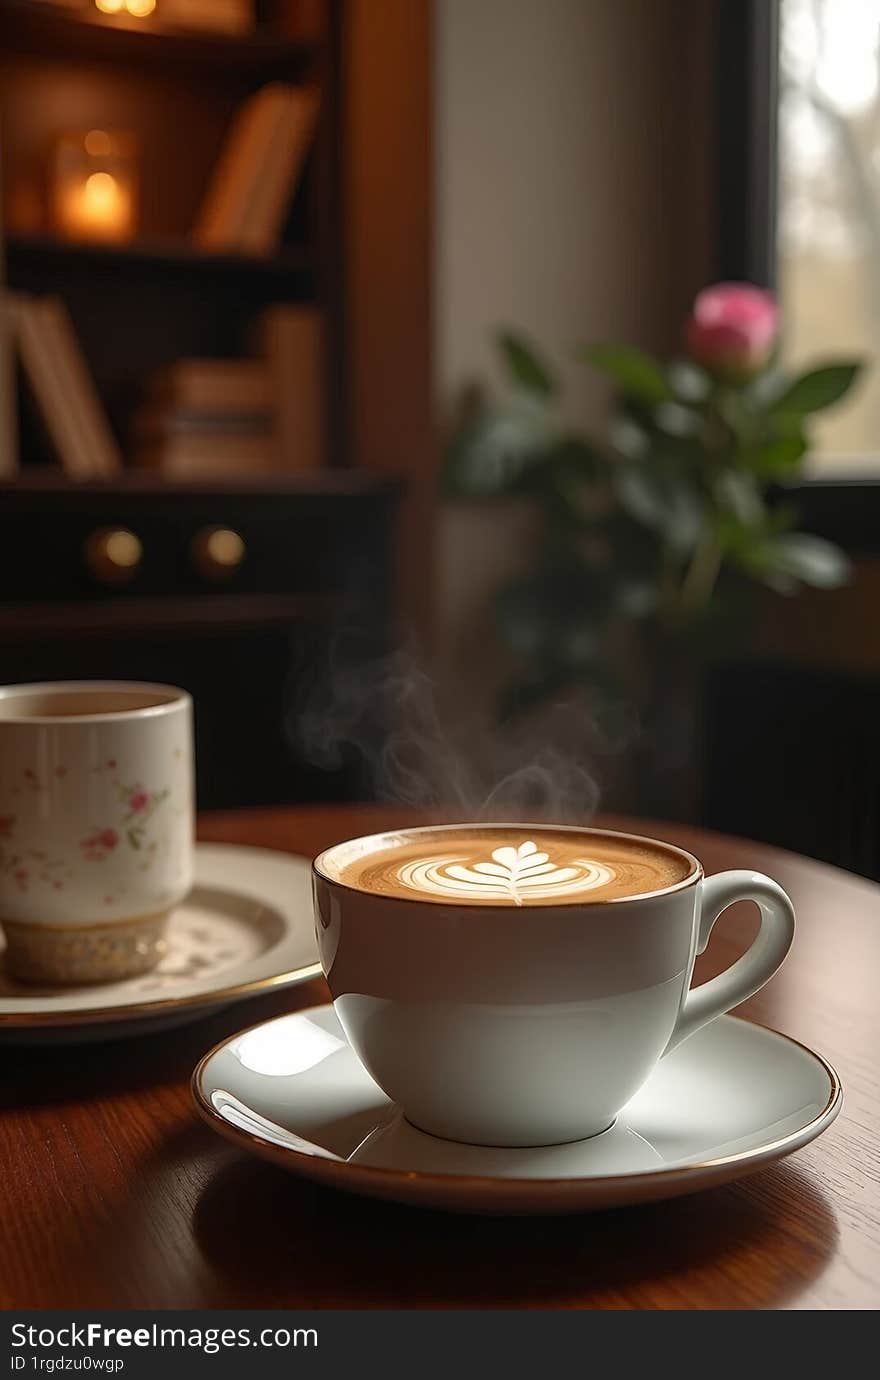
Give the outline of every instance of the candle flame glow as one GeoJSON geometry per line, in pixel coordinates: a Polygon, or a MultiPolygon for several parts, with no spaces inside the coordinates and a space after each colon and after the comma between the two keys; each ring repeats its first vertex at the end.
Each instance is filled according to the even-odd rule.
{"type": "Polygon", "coordinates": [[[119,185],[114,177],[106,172],[95,172],[88,176],[84,185],[84,199],[87,209],[99,218],[112,216],[119,202],[120,196],[119,185]]]}
{"type": "Polygon", "coordinates": [[[112,15],[126,12],[131,16],[137,18],[145,17],[154,12],[156,5],[156,0],[95,0],[96,9],[105,14],[112,15]]]}

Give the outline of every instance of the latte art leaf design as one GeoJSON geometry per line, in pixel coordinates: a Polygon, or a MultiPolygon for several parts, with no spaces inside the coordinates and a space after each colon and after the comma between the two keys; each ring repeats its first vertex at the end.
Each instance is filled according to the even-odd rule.
{"type": "Polygon", "coordinates": [[[558,865],[530,839],[516,846],[508,845],[494,849],[489,859],[474,861],[454,855],[411,861],[401,866],[398,875],[401,882],[414,890],[463,899],[503,899],[520,906],[528,899],[548,899],[588,891],[607,884],[615,875],[607,865],[586,859],[571,860],[567,865],[558,865]]]}

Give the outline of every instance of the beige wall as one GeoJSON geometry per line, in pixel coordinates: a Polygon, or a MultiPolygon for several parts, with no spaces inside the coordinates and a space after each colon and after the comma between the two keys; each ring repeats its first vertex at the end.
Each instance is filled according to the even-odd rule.
{"type": "MultiPolygon", "coordinates": [[[[605,401],[602,387],[568,357],[577,340],[609,338],[661,348],[673,344],[690,296],[711,274],[710,70],[712,5],[705,0],[435,0],[434,76],[435,242],[434,254],[435,385],[439,416],[447,415],[464,383],[492,371],[491,331],[504,322],[529,332],[559,365],[567,382],[566,410],[576,420],[599,424],[605,401]]],[[[525,539],[519,517],[455,506],[441,513],[437,605],[440,650],[451,665],[480,680],[492,670],[483,611],[490,590],[520,554],[525,539]]]]}

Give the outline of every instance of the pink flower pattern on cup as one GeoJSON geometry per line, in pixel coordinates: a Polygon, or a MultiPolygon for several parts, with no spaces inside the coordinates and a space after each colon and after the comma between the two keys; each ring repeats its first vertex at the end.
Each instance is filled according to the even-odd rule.
{"type": "Polygon", "coordinates": [[[153,791],[146,789],[140,782],[132,784],[116,783],[121,804],[124,810],[120,823],[121,834],[113,827],[96,828],[80,842],[83,855],[88,861],[102,861],[116,848],[122,836],[129,848],[139,850],[143,847],[148,823],[170,794],[168,787],[153,791]]]}
{"type": "Polygon", "coordinates": [[[157,791],[149,791],[139,781],[133,785],[119,785],[120,799],[126,810],[122,821],[126,840],[131,848],[139,850],[143,847],[147,824],[168,797],[171,789],[165,787],[157,791]]]}
{"type": "Polygon", "coordinates": [[[19,892],[27,893],[32,882],[39,882],[49,885],[55,890],[62,890],[66,880],[73,874],[60,857],[51,858],[42,850],[16,848],[14,837],[17,815],[0,815],[0,872],[12,877],[19,892]]]}
{"type": "Polygon", "coordinates": [[[4,961],[11,973],[48,980],[97,981],[146,971],[157,962],[168,914],[187,892],[192,880],[192,826],[191,699],[176,688],[111,682],[58,682],[26,687],[3,686],[4,720],[0,725],[0,890],[3,896],[3,928],[9,943],[4,961]]]}
{"type": "Polygon", "coordinates": [[[119,842],[119,835],[114,828],[105,828],[91,833],[81,841],[80,846],[85,860],[93,862],[104,861],[109,854],[116,848],[119,842]]]}
{"type": "MultiPolygon", "coordinates": [[[[149,869],[157,855],[157,840],[147,841],[147,827],[156,812],[170,796],[170,786],[152,790],[137,781],[130,783],[113,781],[122,808],[120,818],[113,824],[94,825],[79,841],[80,856],[87,864],[99,864],[111,857],[122,844],[133,850],[143,851],[144,859],[140,870],[149,869]]],[[[30,886],[41,883],[58,892],[76,876],[68,860],[58,857],[51,858],[41,851],[16,849],[15,836],[17,817],[16,813],[0,814],[0,870],[13,878],[18,891],[27,892],[30,886]]],[[[21,773],[26,786],[37,791],[45,789],[36,770],[29,766],[21,773]]],[[[93,769],[100,774],[116,771],[116,758],[110,758],[93,769]]],[[[58,782],[65,780],[68,768],[59,763],[51,772],[58,782]]],[[[12,794],[19,794],[19,789],[13,785],[12,794]]],[[[105,905],[113,900],[105,897],[105,905]]]]}

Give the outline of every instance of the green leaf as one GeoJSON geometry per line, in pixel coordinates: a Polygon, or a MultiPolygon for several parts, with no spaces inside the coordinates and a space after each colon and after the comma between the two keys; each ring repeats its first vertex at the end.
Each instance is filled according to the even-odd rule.
{"type": "Polygon", "coordinates": [[[838,402],[850,390],[862,366],[858,360],[827,365],[811,370],[792,382],[774,405],[774,411],[786,413],[805,414],[824,409],[838,402]]]}
{"type": "Polygon", "coordinates": [[[765,510],[762,497],[751,474],[738,470],[727,469],[719,475],[714,486],[716,499],[725,510],[733,515],[740,524],[757,526],[762,524],[765,510]]]}
{"type": "Polygon", "coordinates": [[[634,464],[626,464],[619,467],[615,474],[615,485],[620,504],[630,516],[646,526],[656,529],[661,529],[665,521],[667,510],[664,493],[657,475],[645,466],[634,464]]]}
{"type": "Polygon", "coordinates": [[[540,398],[548,399],[558,392],[557,382],[549,370],[538,357],[532,346],[521,337],[508,330],[500,330],[497,335],[497,343],[502,355],[511,382],[517,387],[540,398]]]}
{"type": "Polygon", "coordinates": [[[609,439],[614,450],[628,460],[641,460],[647,458],[651,444],[650,434],[640,422],[623,412],[619,412],[611,418],[609,426],[609,439]]]}
{"type": "Polygon", "coordinates": [[[766,534],[748,525],[743,524],[735,514],[728,510],[717,513],[715,527],[715,537],[722,551],[750,573],[758,573],[761,569],[766,542],[766,534]]]}
{"type": "Polygon", "coordinates": [[[702,403],[707,399],[712,389],[712,381],[702,369],[690,360],[674,360],[667,368],[667,377],[672,391],[679,401],[690,404],[702,403]]]}
{"type": "Polygon", "coordinates": [[[696,409],[677,402],[664,402],[655,409],[654,419],[659,430],[675,440],[695,437],[700,431],[703,425],[703,417],[696,409]]]}
{"type": "Polygon", "coordinates": [[[688,484],[678,483],[670,488],[668,500],[668,514],[664,534],[668,546],[681,553],[691,551],[696,544],[702,529],[705,511],[703,501],[688,484]]]}
{"type": "Polygon", "coordinates": [[[851,574],[851,564],[846,554],[831,542],[808,533],[791,532],[776,537],[767,545],[766,552],[770,570],[818,588],[831,589],[847,584],[851,574]]]}
{"type": "Polygon", "coordinates": [[[506,407],[485,409],[466,424],[453,439],[448,452],[443,477],[444,491],[449,495],[464,497],[483,497],[509,493],[518,485],[525,468],[546,456],[555,441],[546,411],[531,398],[520,397],[506,407]]]}
{"type": "Polygon", "coordinates": [[[620,503],[629,516],[658,533],[665,544],[676,550],[685,551],[692,547],[699,533],[704,514],[704,505],[692,486],[677,476],[663,473],[654,466],[629,464],[619,466],[615,473],[615,486],[620,503]]]}
{"type": "Polygon", "coordinates": [[[742,394],[743,400],[752,413],[762,413],[774,409],[789,386],[789,382],[783,374],[771,366],[757,374],[745,387],[742,394]]]}
{"type": "Polygon", "coordinates": [[[789,476],[797,467],[808,448],[806,440],[801,434],[794,433],[776,437],[760,445],[748,458],[749,467],[755,475],[767,479],[789,476]]]}
{"type": "Polygon", "coordinates": [[[658,403],[672,399],[673,394],[660,365],[649,355],[632,347],[596,344],[578,347],[577,356],[612,379],[624,394],[648,403],[658,403]]]}

